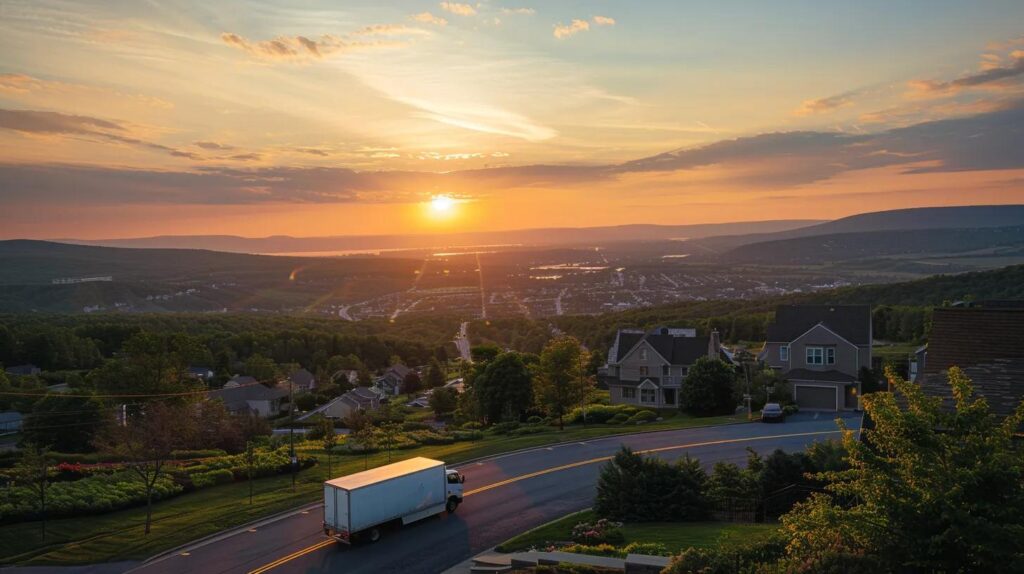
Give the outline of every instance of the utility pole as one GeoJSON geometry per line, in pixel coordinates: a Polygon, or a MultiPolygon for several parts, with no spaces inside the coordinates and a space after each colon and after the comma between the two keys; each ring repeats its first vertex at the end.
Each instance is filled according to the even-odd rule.
{"type": "Polygon", "coordinates": [[[289,379],[289,401],[290,421],[289,425],[290,459],[292,482],[292,491],[295,492],[296,480],[297,459],[295,454],[294,439],[294,411],[293,388],[293,382],[290,376],[289,379]]]}

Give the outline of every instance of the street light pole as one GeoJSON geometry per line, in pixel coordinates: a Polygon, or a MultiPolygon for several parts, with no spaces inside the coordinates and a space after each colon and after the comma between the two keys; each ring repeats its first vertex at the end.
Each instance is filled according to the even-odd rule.
{"type": "Polygon", "coordinates": [[[297,462],[294,445],[294,411],[293,388],[293,382],[290,376],[289,378],[289,400],[290,422],[289,426],[290,458],[292,485],[292,491],[295,492],[296,480],[296,470],[297,462]]]}

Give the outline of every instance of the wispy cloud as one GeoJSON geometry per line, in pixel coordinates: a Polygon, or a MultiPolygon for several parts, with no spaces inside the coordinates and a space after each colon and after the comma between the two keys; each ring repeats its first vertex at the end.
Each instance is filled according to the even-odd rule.
{"type": "Polygon", "coordinates": [[[930,96],[954,94],[966,90],[975,88],[984,89],[1005,89],[1012,86],[1012,82],[1024,76],[1024,49],[1014,49],[1004,56],[992,53],[983,54],[982,59],[977,72],[966,74],[952,80],[944,81],[919,79],[908,82],[911,96],[930,96]]]}
{"type": "Polygon", "coordinates": [[[114,98],[124,102],[131,102],[154,108],[165,109],[173,109],[175,104],[164,99],[148,95],[127,93],[112,89],[75,83],[47,80],[24,74],[4,73],[0,75],[0,92],[23,97],[38,97],[42,95],[50,95],[67,98],[81,98],[86,97],[110,99],[114,98]]]}
{"type": "Polygon", "coordinates": [[[555,38],[562,39],[570,37],[582,32],[591,30],[591,23],[596,26],[615,26],[616,20],[610,17],[597,15],[592,17],[590,21],[578,19],[573,19],[568,25],[560,23],[554,26],[553,34],[555,38]]]}
{"type": "Polygon", "coordinates": [[[840,108],[848,106],[853,103],[854,95],[851,91],[846,93],[840,94],[823,98],[806,100],[793,113],[796,115],[812,115],[830,112],[840,108]]]}
{"type": "Polygon", "coordinates": [[[554,26],[553,34],[555,38],[560,39],[567,38],[590,29],[590,24],[587,20],[574,19],[567,25],[560,23],[554,26]]]}
{"type": "Polygon", "coordinates": [[[220,143],[211,141],[195,141],[194,145],[203,149],[210,150],[231,150],[236,149],[235,146],[220,143]]]}
{"type": "MultiPolygon", "coordinates": [[[[242,50],[258,58],[273,61],[290,61],[297,62],[321,59],[333,55],[362,49],[400,46],[402,42],[390,41],[370,41],[352,40],[330,34],[326,34],[314,39],[303,36],[279,36],[270,40],[258,41],[251,41],[237,34],[224,32],[221,36],[222,41],[228,45],[242,50]]],[[[425,33],[421,30],[395,25],[366,26],[353,34],[358,36],[375,35],[396,35],[414,33],[425,33]]]]}
{"type": "Polygon", "coordinates": [[[449,23],[445,18],[435,15],[428,11],[427,11],[410,16],[410,19],[422,23],[432,24],[438,26],[445,26],[449,23]]]}
{"type": "Polygon", "coordinates": [[[472,16],[477,13],[477,9],[472,5],[463,3],[443,1],[439,4],[442,10],[461,16],[472,16]]]}
{"type": "Polygon", "coordinates": [[[536,10],[532,8],[523,7],[515,8],[506,8],[501,8],[501,13],[508,15],[532,15],[536,14],[536,10]]]}

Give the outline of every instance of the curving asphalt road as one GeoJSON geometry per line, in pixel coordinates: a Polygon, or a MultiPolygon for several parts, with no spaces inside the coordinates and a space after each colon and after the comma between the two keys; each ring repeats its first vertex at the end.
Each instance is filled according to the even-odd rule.
{"type": "MultiPolygon", "coordinates": [[[[349,547],[325,538],[321,531],[322,509],[318,505],[256,527],[232,533],[137,567],[132,572],[143,574],[167,574],[183,572],[218,574],[271,572],[275,574],[323,572],[424,574],[441,572],[521,532],[592,504],[600,464],[623,444],[637,450],[655,450],[654,454],[669,460],[688,454],[698,458],[708,467],[719,461],[745,462],[747,447],[766,454],[778,448],[788,451],[799,451],[816,440],[839,437],[833,414],[800,414],[781,425],[743,424],[678,430],[604,438],[513,453],[455,467],[466,475],[466,499],[455,514],[432,518],[389,532],[375,545],[349,547]]],[[[849,428],[859,428],[860,416],[851,414],[843,415],[849,428]]]]}

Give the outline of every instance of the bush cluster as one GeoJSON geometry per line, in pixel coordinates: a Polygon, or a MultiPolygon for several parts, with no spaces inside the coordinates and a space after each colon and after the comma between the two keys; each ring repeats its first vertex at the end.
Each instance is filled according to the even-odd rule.
{"type": "Polygon", "coordinates": [[[624,424],[640,413],[651,413],[647,415],[641,415],[645,418],[652,417],[648,420],[655,420],[658,414],[653,411],[625,404],[611,405],[591,404],[585,408],[579,407],[573,409],[566,417],[566,424],[582,424],[584,420],[584,410],[587,424],[624,424]]]}
{"type": "Polygon", "coordinates": [[[571,537],[574,542],[591,545],[604,543],[611,544],[624,542],[624,536],[621,529],[622,523],[602,518],[593,523],[585,522],[580,522],[574,526],[571,533],[571,537]]]}
{"type": "MultiPolygon", "coordinates": [[[[138,476],[132,471],[122,471],[113,474],[97,475],[70,482],[58,482],[50,484],[47,491],[47,517],[66,517],[104,513],[146,503],[145,488],[138,476]]],[[[29,487],[16,486],[10,489],[0,503],[0,522],[9,523],[37,519],[39,515],[38,499],[29,487]]],[[[183,492],[183,488],[169,476],[163,475],[157,480],[153,495],[156,500],[168,498],[183,492]]]]}

